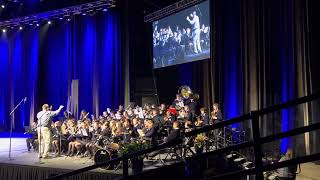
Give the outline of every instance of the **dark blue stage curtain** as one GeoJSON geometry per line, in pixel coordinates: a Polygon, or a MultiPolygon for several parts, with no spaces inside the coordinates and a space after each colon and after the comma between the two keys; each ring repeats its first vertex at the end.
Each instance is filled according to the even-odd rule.
{"type": "Polygon", "coordinates": [[[0,45],[0,81],[1,85],[0,92],[0,126],[2,130],[8,130],[10,124],[10,120],[8,115],[14,104],[19,102],[23,97],[28,97],[28,102],[15,113],[15,130],[22,130],[23,126],[27,125],[35,119],[35,114],[40,111],[43,103],[49,103],[55,110],[60,105],[67,106],[68,97],[71,95],[71,83],[73,79],[79,79],[79,110],[84,109],[93,114],[99,114],[108,107],[114,108],[123,102],[124,83],[123,74],[123,63],[120,48],[119,17],[115,12],[107,12],[90,16],[80,16],[76,17],[71,21],[55,21],[50,25],[46,24],[36,30],[26,29],[20,32],[16,32],[8,34],[2,34],[0,45]]]}
{"type": "MultiPolygon", "coordinates": [[[[217,63],[220,71],[219,86],[219,101],[222,105],[224,114],[226,119],[236,117],[248,113],[251,109],[255,110],[288,101],[299,96],[296,92],[297,87],[295,81],[293,72],[296,67],[294,65],[296,60],[294,56],[294,37],[295,27],[291,25],[294,24],[294,14],[293,1],[287,0],[279,2],[275,0],[249,4],[256,7],[257,9],[263,7],[263,11],[250,10],[246,5],[231,0],[227,0],[218,4],[221,8],[217,14],[218,16],[216,24],[217,32],[217,63]],[[256,13],[256,18],[249,17],[256,13]],[[256,107],[250,104],[255,101],[256,107]],[[252,79],[251,76],[257,76],[252,79]]],[[[281,112],[279,116],[274,115],[265,120],[261,130],[261,134],[270,134],[276,132],[284,132],[293,128],[294,119],[292,109],[286,109],[281,112]]],[[[281,152],[284,153],[288,147],[292,147],[290,139],[282,139],[280,145],[281,152]]],[[[239,128],[240,124],[232,126],[239,128]]]]}
{"type": "Polygon", "coordinates": [[[8,130],[10,127],[10,121],[12,120],[14,129],[23,130],[25,125],[29,125],[29,121],[34,120],[34,111],[37,95],[38,61],[38,31],[34,29],[24,32],[4,33],[1,35],[0,44],[0,81],[1,85],[0,90],[0,126],[1,130],[8,130]],[[9,115],[10,111],[25,97],[29,97],[26,103],[19,107],[11,117],[9,115]]]}
{"type": "Polygon", "coordinates": [[[77,17],[71,22],[54,23],[52,27],[47,27],[47,32],[43,32],[44,39],[45,52],[41,59],[45,67],[43,71],[45,77],[43,83],[42,81],[38,91],[45,90],[46,94],[41,98],[43,103],[47,103],[52,104],[54,109],[61,104],[66,106],[68,98],[70,94],[71,83],[73,79],[79,79],[79,110],[85,109],[92,114],[98,115],[108,107],[115,108],[118,104],[123,103],[124,82],[123,77],[123,63],[120,50],[121,48],[118,18],[112,11],[107,13],[91,16],[81,16],[77,17]]]}
{"type": "MultiPolygon", "coordinates": [[[[240,28],[240,1],[231,3],[235,5],[230,6],[231,1],[222,4],[223,9],[227,11],[226,12],[222,10],[219,12],[223,13],[224,23],[217,25],[218,31],[222,34],[220,38],[222,48],[221,49],[222,52],[217,52],[217,54],[221,54],[217,60],[223,67],[222,71],[220,88],[223,92],[221,93],[222,97],[221,101],[224,108],[224,114],[226,119],[233,118],[242,115],[243,111],[243,95],[242,84],[245,79],[243,79],[242,61],[241,52],[241,44],[240,39],[241,35],[240,28]]],[[[232,127],[238,127],[235,123],[232,127]]]]}

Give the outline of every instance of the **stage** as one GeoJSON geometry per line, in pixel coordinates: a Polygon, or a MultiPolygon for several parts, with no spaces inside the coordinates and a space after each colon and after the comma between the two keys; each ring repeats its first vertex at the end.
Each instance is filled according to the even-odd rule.
{"type": "MultiPolygon", "coordinates": [[[[48,159],[42,159],[43,164],[39,164],[39,161],[37,157],[37,152],[33,151],[29,152],[27,151],[26,142],[26,138],[12,138],[12,155],[11,153],[12,160],[9,160],[8,156],[9,142],[9,138],[0,138],[0,175],[1,179],[9,180],[10,179],[15,180],[44,179],[49,176],[89,166],[93,165],[93,161],[87,158],[73,157],[65,157],[65,156],[48,159]]],[[[73,178],[74,179],[114,179],[122,173],[121,170],[113,171],[115,170],[105,170],[99,168],[89,172],[81,174],[73,178]]]]}
{"type": "MultiPolygon", "coordinates": [[[[9,160],[8,156],[9,148],[9,138],[0,138],[0,175],[1,179],[12,180],[33,180],[35,179],[40,180],[45,179],[50,176],[55,175],[89,166],[94,164],[93,160],[87,158],[73,157],[69,157],[62,155],[62,157],[57,157],[46,159],[41,159],[42,164],[39,164],[38,153],[32,149],[31,152],[27,152],[26,142],[26,138],[12,138],[12,155],[11,153],[12,160],[9,160]]],[[[82,180],[87,180],[91,179],[100,180],[116,179],[122,176],[122,169],[114,170],[107,170],[99,168],[85,173],[83,173],[69,179],[82,180]]],[[[157,169],[160,167],[166,168],[170,168],[171,162],[167,162],[164,164],[158,161],[150,160],[144,160],[144,171],[150,171],[152,175],[152,170],[157,169]]],[[[129,174],[132,174],[131,169],[129,169],[129,174]]]]}
{"type": "MultiPolygon", "coordinates": [[[[43,164],[39,164],[39,161],[37,157],[37,152],[34,151],[28,152],[26,146],[26,138],[12,138],[12,155],[11,153],[12,160],[9,160],[8,156],[9,142],[9,138],[0,138],[0,177],[9,180],[28,180],[39,179],[37,180],[45,179],[50,176],[93,165],[94,161],[87,158],[73,157],[68,157],[64,156],[47,159],[42,159],[43,164]]],[[[83,180],[94,179],[116,179],[117,177],[121,177],[122,169],[116,170],[107,170],[99,168],[89,172],[83,173],[71,179],[83,180]]],[[[320,165],[313,163],[307,163],[301,165],[301,173],[297,175],[297,180],[320,180],[320,165]]],[[[154,164],[143,169],[148,170],[157,168],[160,164],[154,164]]]]}

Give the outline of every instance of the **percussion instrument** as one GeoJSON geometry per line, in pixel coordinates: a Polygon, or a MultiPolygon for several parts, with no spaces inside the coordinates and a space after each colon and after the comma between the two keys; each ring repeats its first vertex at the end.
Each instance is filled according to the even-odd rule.
{"type": "Polygon", "coordinates": [[[111,144],[107,145],[107,148],[112,149],[110,150],[118,151],[120,148],[119,144],[115,143],[110,143],[111,144]]]}
{"type": "MultiPolygon", "coordinates": [[[[97,150],[94,156],[94,161],[95,165],[98,164],[105,162],[118,157],[118,151],[114,150],[110,150],[100,149],[98,150],[97,150]]],[[[108,170],[112,170],[116,168],[118,166],[119,162],[114,162],[116,163],[112,163],[106,166],[102,166],[101,168],[108,170]]]]}

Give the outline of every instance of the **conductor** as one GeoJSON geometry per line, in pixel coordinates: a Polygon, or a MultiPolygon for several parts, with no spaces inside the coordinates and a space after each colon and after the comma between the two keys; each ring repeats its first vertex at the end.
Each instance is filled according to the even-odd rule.
{"type": "Polygon", "coordinates": [[[54,111],[51,111],[51,109],[48,104],[44,104],[42,107],[42,111],[41,111],[37,114],[38,124],[38,129],[39,149],[39,158],[47,158],[50,147],[51,141],[51,125],[53,117],[58,115],[64,106],[61,105],[58,110],[54,111]]]}

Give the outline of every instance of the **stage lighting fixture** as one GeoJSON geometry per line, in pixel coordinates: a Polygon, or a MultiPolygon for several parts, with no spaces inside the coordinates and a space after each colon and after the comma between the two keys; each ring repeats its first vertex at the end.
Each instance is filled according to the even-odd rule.
{"type": "Polygon", "coordinates": [[[6,29],[2,29],[2,32],[5,33],[6,31],[6,29]]]}
{"type": "Polygon", "coordinates": [[[60,17],[59,19],[62,20],[64,18],[60,17]]]}
{"type": "Polygon", "coordinates": [[[84,16],[87,15],[85,12],[81,14],[84,16]]]}
{"type": "Polygon", "coordinates": [[[66,20],[71,21],[71,19],[69,18],[66,20]]]}
{"type": "Polygon", "coordinates": [[[105,8],[104,7],[103,12],[106,12],[108,10],[105,8]]]}
{"type": "Polygon", "coordinates": [[[51,23],[51,21],[46,22],[50,25],[51,23]]]}
{"type": "MultiPolygon", "coordinates": [[[[28,26],[32,22],[33,26],[37,24],[39,20],[45,20],[45,24],[46,23],[50,25],[49,19],[52,19],[51,24],[53,24],[54,17],[55,18],[59,19],[58,18],[62,17],[62,20],[70,18],[71,20],[73,19],[69,16],[72,15],[82,15],[80,14],[87,15],[93,15],[96,13],[92,13],[99,10],[103,11],[107,11],[112,5],[116,1],[114,0],[97,0],[94,2],[86,3],[60,9],[44,12],[30,15],[17,18],[15,18],[7,20],[0,20],[1,27],[0,28],[0,33],[3,28],[13,25],[18,24],[18,26],[14,26],[18,28],[19,28],[20,23],[21,24],[28,26]]],[[[1,6],[6,8],[7,10],[6,4],[2,3],[6,1],[0,1],[0,9],[1,11],[1,6]]],[[[16,0],[10,0],[9,1],[13,2],[16,0]]],[[[20,0],[17,1],[20,3],[20,0]]]]}
{"type": "Polygon", "coordinates": [[[19,30],[22,30],[24,28],[21,26],[20,25],[19,30]]]}
{"type": "Polygon", "coordinates": [[[5,5],[2,4],[1,7],[3,10],[5,7],[5,5]]]}
{"type": "Polygon", "coordinates": [[[37,22],[36,26],[39,27],[39,24],[37,22]]]}

